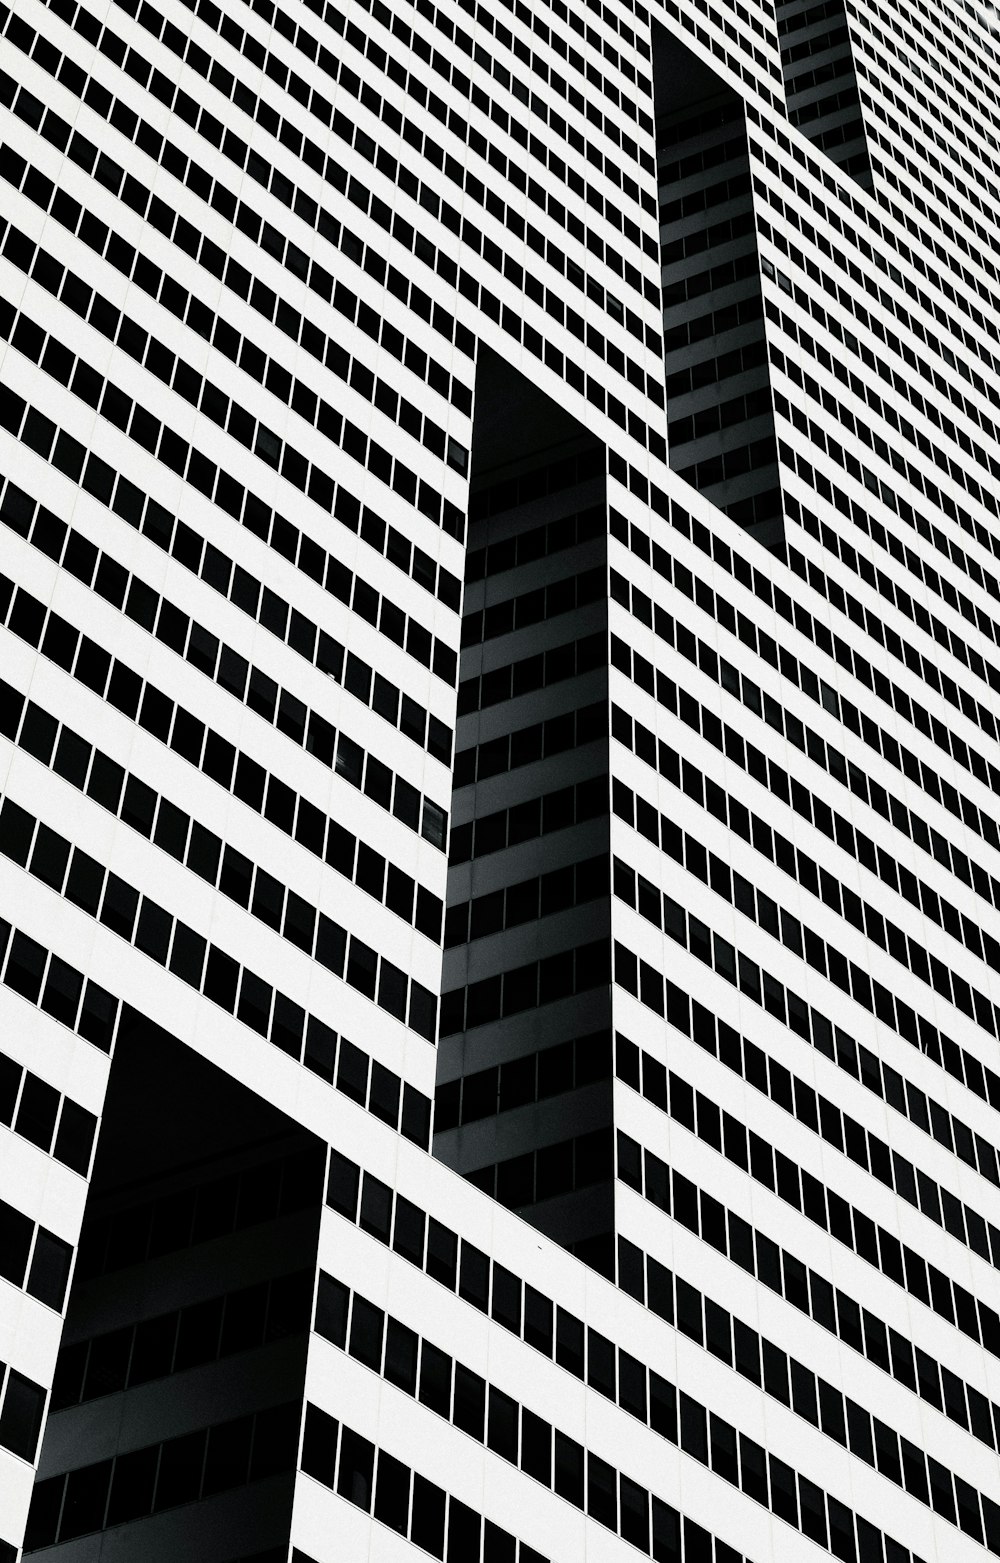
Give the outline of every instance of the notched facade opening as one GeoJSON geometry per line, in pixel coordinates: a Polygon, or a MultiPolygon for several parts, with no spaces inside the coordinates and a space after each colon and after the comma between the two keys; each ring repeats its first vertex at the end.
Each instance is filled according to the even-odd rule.
{"type": "Polygon", "coordinates": [[[768,546],[781,541],[782,508],[745,112],[741,98],[677,39],[659,28],[654,35],[654,69],[669,458],[671,469],[768,546]]]}
{"type": "Polygon", "coordinates": [[[287,1556],[323,1188],[324,1146],[237,1081],[134,1012],[132,1026],[123,1025],[117,1042],[25,1541],[26,1556],[46,1548],[46,1558],[79,1557],[77,1539],[114,1529],[114,1555],[168,1563],[183,1555],[213,1563],[278,1563],[287,1556]]]}
{"type": "Polygon", "coordinates": [[[872,170],[845,0],[778,0],[775,9],[788,116],[791,123],[865,189],[873,189],[872,170]]]}
{"type": "Polygon", "coordinates": [[[494,354],[481,351],[477,378],[441,1024],[434,1153],[486,1191],[599,1268],[612,1271],[613,1182],[610,1023],[606,453],[580,425],[494,354]]]}

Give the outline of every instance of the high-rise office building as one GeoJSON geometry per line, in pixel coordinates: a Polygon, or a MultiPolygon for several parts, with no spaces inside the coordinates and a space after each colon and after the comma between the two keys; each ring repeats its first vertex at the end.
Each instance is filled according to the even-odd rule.
{"type": "Polygon", "coordinates": [[[1000,1549],[1000,989],[1000,566],[998,401],[1000,72],[989,23],[960,0],[24,0],[0,6],[0,448],[2,805],[0,809],[0,1562],[335,1563],[434,1557],[453,1563],[810,1563],[966,1563],[1000,1549]]]}

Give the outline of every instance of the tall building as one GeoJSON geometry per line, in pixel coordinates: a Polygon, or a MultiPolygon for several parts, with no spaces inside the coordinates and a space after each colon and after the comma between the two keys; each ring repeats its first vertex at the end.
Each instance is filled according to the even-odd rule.
{"type": "Polygon", "coordinates": [[[968,0],[394,0],[27,0],[0,7],[0,146],[2,915],[0,926],[0,1562],[329,1563],[435,1557],[451,1563],[811,1563],[967,1563],[1000,1550],[1000,989],[1000,583],[998,387],[1000,72],[990,23],[968,0]]]}

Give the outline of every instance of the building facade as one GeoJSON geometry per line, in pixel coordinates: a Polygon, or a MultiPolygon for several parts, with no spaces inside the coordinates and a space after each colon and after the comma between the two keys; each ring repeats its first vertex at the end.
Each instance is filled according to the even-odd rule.
{"type": "Polygon", "coordinates": [[[286,1563],[437,1557],[451,1563],[766,1563],[963,1563],[1000,1550],[1000,990],[1000,811],[997,267],[1000,81],[993,35],[975,6],[914,0],[537,0],[26,0],[0,9],[0,470],[3,782],[0,809],[0,1560],[286,1563]]]}

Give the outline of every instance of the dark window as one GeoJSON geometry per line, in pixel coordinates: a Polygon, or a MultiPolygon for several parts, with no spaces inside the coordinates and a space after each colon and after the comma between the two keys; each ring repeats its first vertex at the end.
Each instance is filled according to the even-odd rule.
{"type": "Polygon", "coordinates": [[[0,1418],[0,1445],[29,1462],[34,1462],[45,1401],[45,1390],[18,1372],[10,1370],[0,1418]]]}
{"type": "Polygon", "coordinates": [[[411,1473],[407,1467],[382,1450],[379,1454],[374,1507],[375,1518],[401,1534],[406,1535],[408,1528],[411,1473]]]}
{"type": "Polygon", "coordinates": [[[367,1511],[371,1508],[374,1455],[374,1446],[348,1428],[344,1428],[342,1433],[337,1490],[344,1498],[367,1511]]]}
{"type": "Polygon", "coordinates": [[[415,1472],[413,1482],[413,1501],[411,1525],[411,1540],[439,1559],[444,1558],[445,1496],[444,1491],[415,1472]]]}

